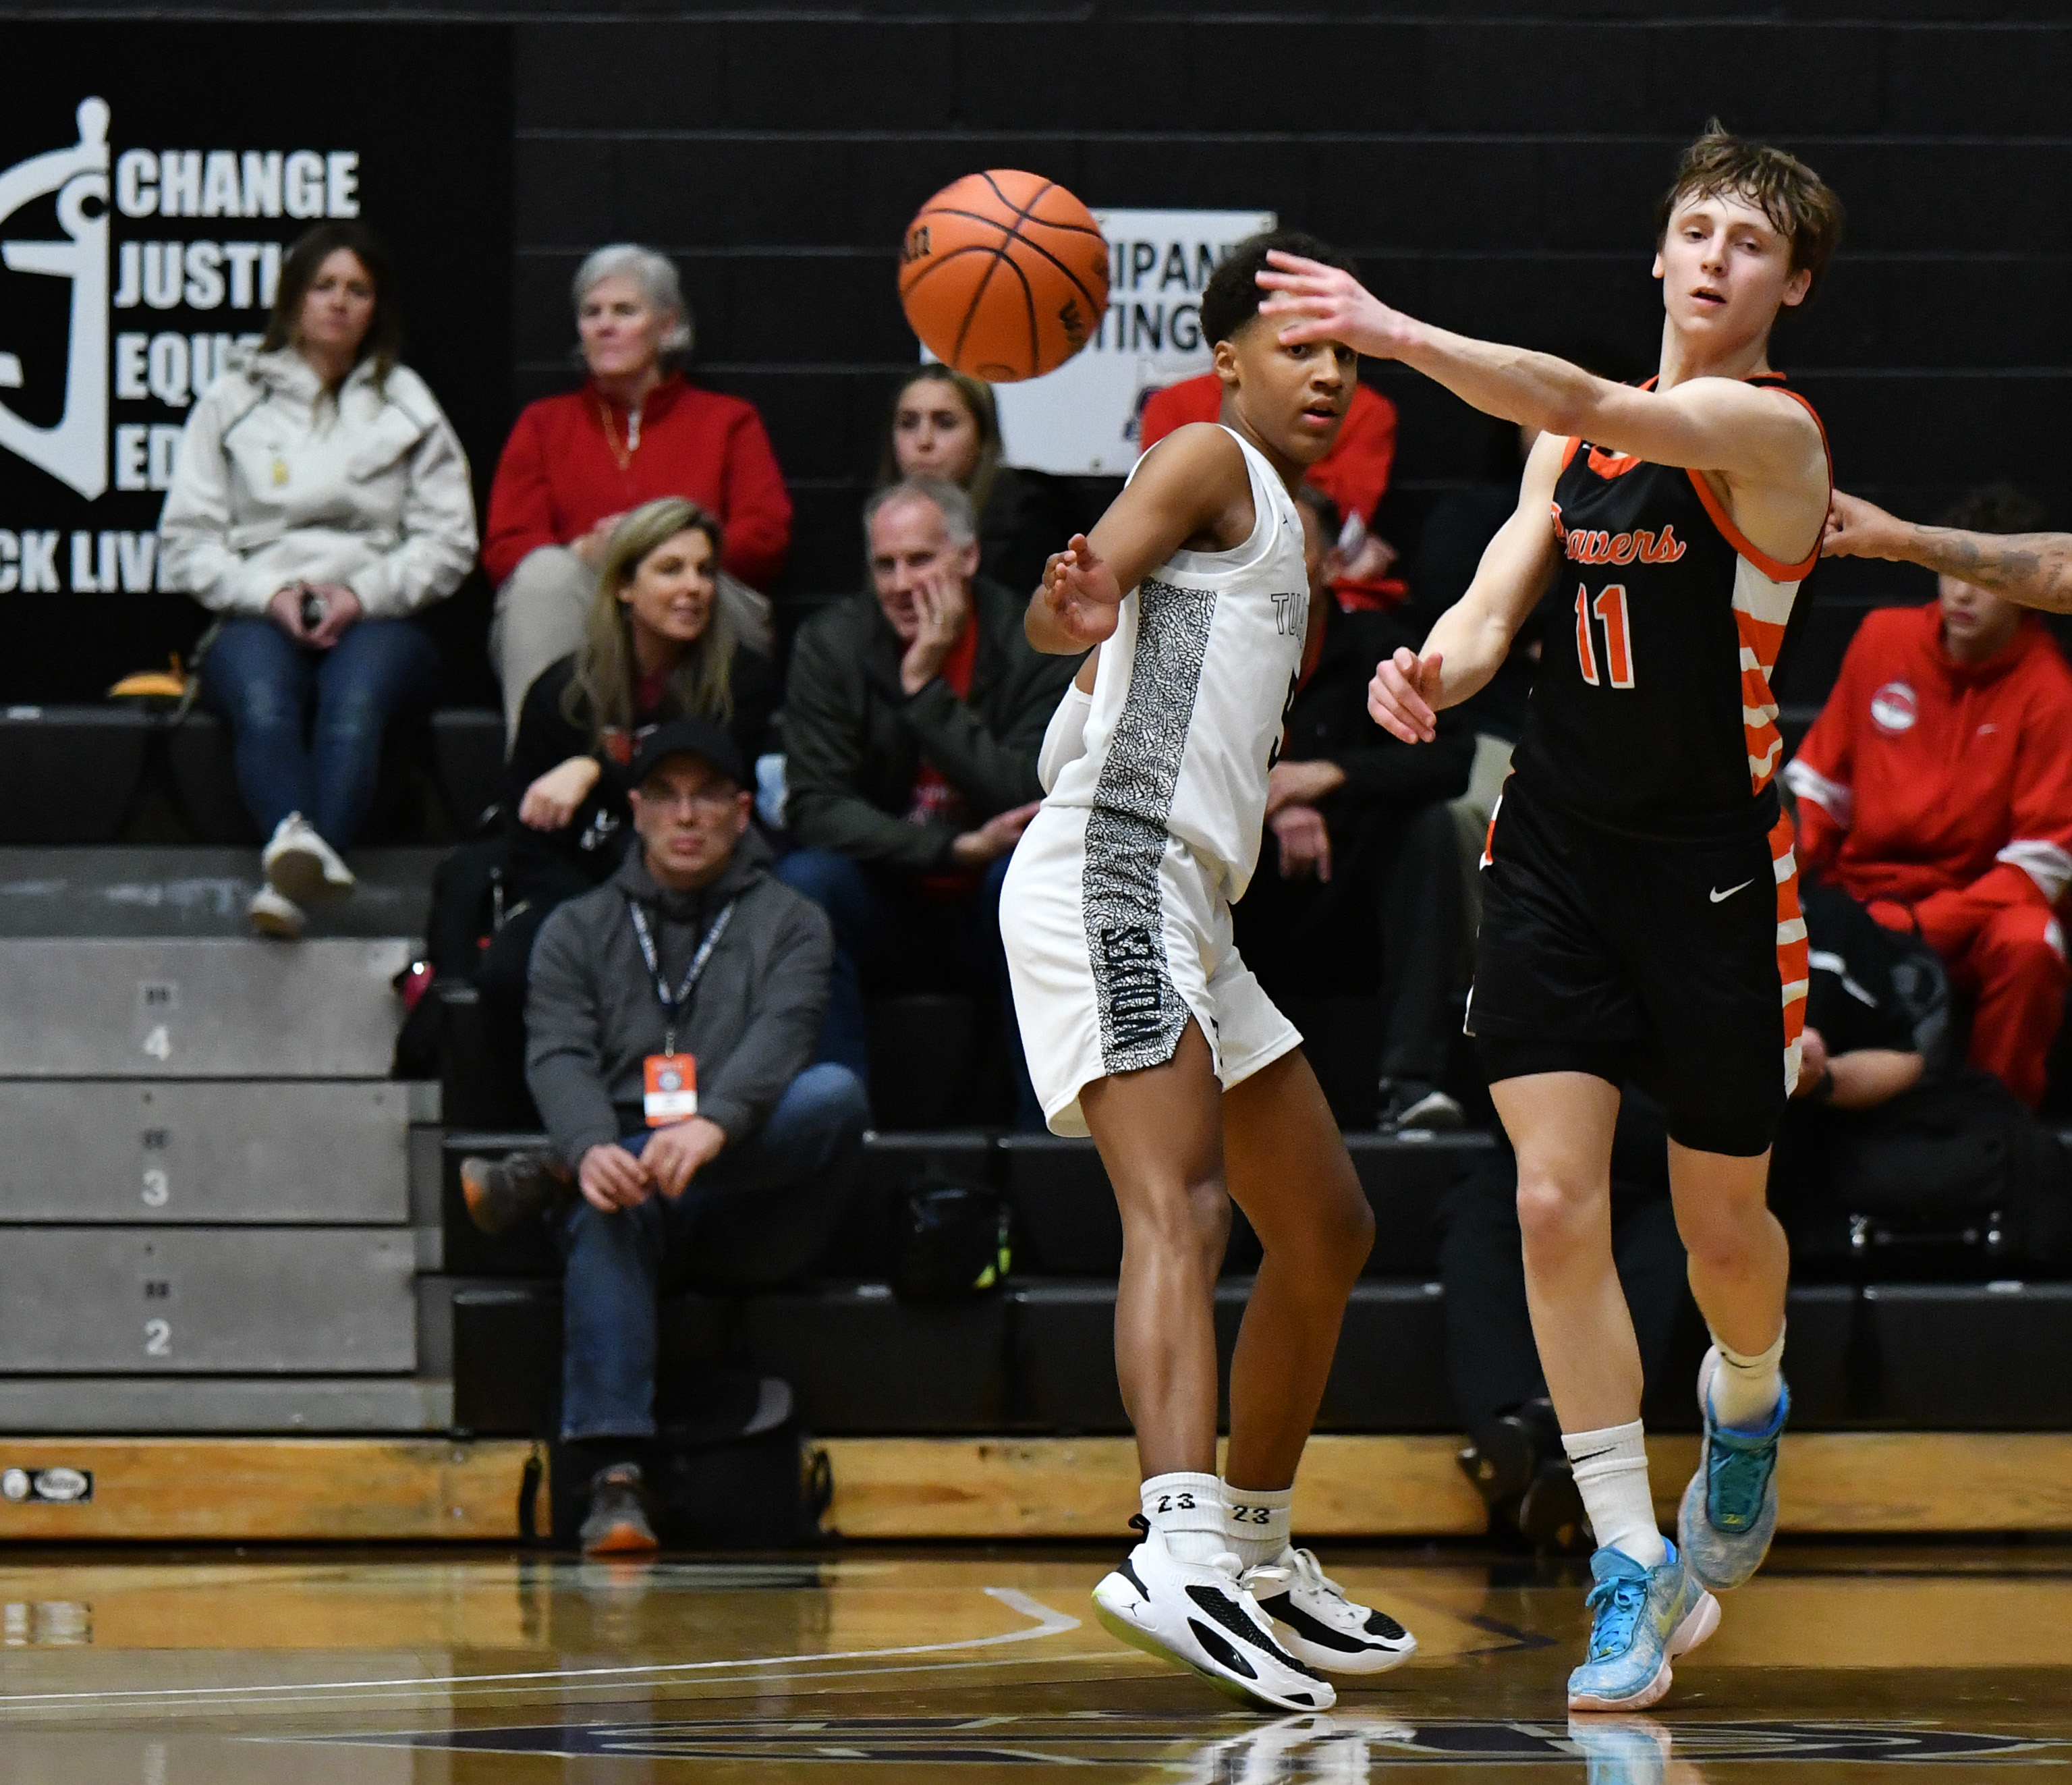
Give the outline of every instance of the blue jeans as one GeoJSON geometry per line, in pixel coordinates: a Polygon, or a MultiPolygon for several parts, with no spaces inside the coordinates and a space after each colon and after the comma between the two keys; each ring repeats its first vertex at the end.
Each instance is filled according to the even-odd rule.
{"type": "Polygon", "coordinates": [[[346,849],[356,841],[376,789],[384,734],[400,714],[429,707],[435,693],[439,662],[437,648],[423,631],[406,619],[364,619],[352,625],[328,652],[307,649],[292,640],[269,619],[242,616],[228,622],[204,659],[200,672],[203,694],[232,727],[238,787],[263,837],[269,837],[285,816],[298,811],[335,849],[346,849]]]}
{"type": "Polygon", "coordinates": [[[931,899],[906,874],[876,869],[836,852],[801,849],[785,857],[778,866],[777,878],[821,906],[829,915],[836,944],[820,1058],[842,1064],[869,1081],[865,990],[874,993],[952,992],[997,999],[1002,1023],[1001,1042],[1015,1084],[1018,1127],[1040,1132],[1046,1126],[1030,1080],[1014,1010],[998,915],[1001,891],[1012,853],[993,862],[974,892],[962,899],[931,899]]]}
{"type": "MultiPolygon", "coordinates": [[[[658,1297],[665,1287],[694,1286],[736,1290],[774,1286],[807,1270],[833,1233],[857,1178],[868,1112],[861,1083],[840,1066],[811,1066],[790,1084],[763,1128],[742,1142],[729,1144],[675,1200],[655,1193],[637,1207],[604,1214],[578,1195],[558,1234],[565,1261],[562,1437],[566,1441],[652,1436],[658,1297]]],[[[619,1143],[638,1155],[651,1136],[644,1130],[619,1143]]]]}

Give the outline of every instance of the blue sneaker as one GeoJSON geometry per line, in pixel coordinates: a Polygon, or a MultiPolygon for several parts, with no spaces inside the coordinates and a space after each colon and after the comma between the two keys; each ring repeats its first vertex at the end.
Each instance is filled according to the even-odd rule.
{"type": "Polygon", "coordinates": [[[1634,1711],[1652,1705],[1667,1692],[1672,1682],[1671,1662],[1705,1640],[1718,1626],[1720,1606],[1693,1576],[1672,1544],[1665,1563],[1651,1570],[1618,1549],[1601,1547],[1591,1558],[1594,1586],[1585,1602],[1595,1614],[1586,1659],[1569,1676],[1568,1709],[1634,1711]]]}
{"type": "Polygon", "coordinates": [[[1708,1587],[1719,1591],[1745,1583],[1761,1565],[1772,1541],[1778,1511],[1775,1475],[1779,1442],[1790,1409],[1788,1390],[1782,1390],[1778,1405],[1765,1430],[1752,1433],[1718,1425],[1709,1400],[1709,1387],[1721,1360],[1716,1347],[1707,1352],[1699,1374],[1699,1398],[1704,1425],[1700,1463],[1681,1502],[1678,1534],[1692,1573],[1708,1587]]]}

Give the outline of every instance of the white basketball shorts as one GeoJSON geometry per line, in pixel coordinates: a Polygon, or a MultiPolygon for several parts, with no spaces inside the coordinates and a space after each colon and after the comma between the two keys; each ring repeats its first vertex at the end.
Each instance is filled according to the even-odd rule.
{"type": "Polygon", "coordinates": [[[1020,839],[1003,888],[1000,922],[1030,1076],[1052,1133],[1079,1137],[1088,1133],[1078,1097],[1088,1082],[1170,1062],[1190,1014],[1210,1045],[1218,1078],[1226,1091],[1301,1045],[1301,1035],[1268,997],[1235,948],[1231,912],[1215,879],[1181,841],[1161,830],[1096,808],[1044,806],[1020,839]]]}

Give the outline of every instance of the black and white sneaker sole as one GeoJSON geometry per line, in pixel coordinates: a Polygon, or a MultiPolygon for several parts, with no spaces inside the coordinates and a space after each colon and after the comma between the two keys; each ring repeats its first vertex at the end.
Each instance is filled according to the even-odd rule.
{"type": "Polygon", "coordinates": [[[1198,1675],[1218,1691],[1240,1703],[1285,1711],[1317,1711],[1330,1709],[1337,1696],[1329,1683],[1289,1655],[1268,1662],[1276,1672],[1292,1668],[1315,1682],[1279,1690],[1270,1685],[1244,1651],[1247,1646],[1257,1646],[1265,1659],[1266,1644],[1236,1606],[1206,1589],[1190,1588],[1197,1610],[1185,1618],[1190,1643],[1182,1647],[1156,1629],[1133,1619],[1118,1603],[1149,1603],[1149,1597],[1127,1560],[1096,1587],[1092,1596],[1097,1621],[1119,1641],[1160,1660],[1176,1662],[1198,1675]]]}
{"type": "Polygon", "coordinates": [[[1383,1673],[1402,1664],[1417,1651],[1416,1637],[1395,1625],[1400,1636],[1383,1640],[1367,1639],[1337,1630],[1293,1604],[1286,1594],[1258,1602],[1261,1609],[1273,1620],[1284,1649],[1311,1668],[1326,1673],[1366,1676],[1383,1673]]]}

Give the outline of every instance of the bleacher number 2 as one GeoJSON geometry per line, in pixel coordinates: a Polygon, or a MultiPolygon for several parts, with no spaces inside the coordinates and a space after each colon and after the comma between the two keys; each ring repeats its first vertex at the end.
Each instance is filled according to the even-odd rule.
{"type": "Polygon", "coordinates": [[[1579,586],[1575,603],[1577,645],[1581,677],[1591,686],[1601,685],[1597,656],[1594,645],[1591,620],[1593,614],[1604,632],[1604,665],[1610,687],[1628,690],[1634,685],[1626,590],[1622,583],[1609,585],[1592,601],[1585,586],[1579,586]]]}
{"type": "Polygon", "coordinates": [[[151,1318],[144,1322],[145,1339],[145,1353],[147,1356],[161,1358],[171,1356],[171,1330],[170,1322],[162,1318],[151,1318]]]}

